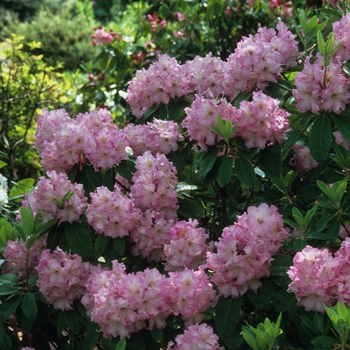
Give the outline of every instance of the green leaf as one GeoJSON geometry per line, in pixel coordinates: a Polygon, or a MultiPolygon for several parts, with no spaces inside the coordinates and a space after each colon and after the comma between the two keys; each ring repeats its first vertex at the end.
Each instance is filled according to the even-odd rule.
{"type": "Polygon", "coordinates": [[[334,190],[334,189],[325,183],[319,180],[317,180],[317,184],[318,186],[327,197],[334,201],[336,201],[337,200],[335,191],[334,190]]]}
{"type": "Polygon", "coordinates": [[[6,321],[15,311],[19,305],[22,299],[22,294],[14,294],[5,300],[0,306],[0,317],[2,321],[6,321]]]}
{"type": "Polygon", "coordinates": [[[72,311],[66,311],[64,312],[65,316],[66,324],[72,332],[72,333],[77,334],[79,331],[79,323],[76,309],[72,311]]]}
{"type": "Polygon", "coordinates": [[[325,45],[324,39],[321,31],[319,30],[317,33],[317,42],[319,50],[324,58],[326,58],[327,57],[325,45]]]}
{"type": "Polygon", "coordinates": [[[256,181],[256,177],[253,166],[250,162],[243,158],[237,158],[235,161],[235,168],[238,179],[242,182],[249,187],[254,187],[256,181]]]}
{"type": "Polygon", "coordinates": [[[350,143],[350,119],[348,115],[334,115],[333,118],[334,121],[338,130],[347,142],[350,143]]]}
{"type": "Polygon", "coordinates": [[[65,222],[64,228],[68,242],[73,252],[81,256],[83,260],[87,261],[93,258],[93,243],[92,238],[90,234],[87,230],[80,222],[74,222],[70,224],[65,222]]]}
{"type": "Polygon", "coordinates": [[[129,160],[123,160],[120,164],[115,167],[116,171],[125,179],[129,181],[133,179],[132,178],[136,170],[135,163],[134,161],[127,159],[129,160]]]}
{"type": "Polygon", "coordinates": [[[120,340],[119,341],[115,349],[116,350],[125,350],[126,348],[126,339],[124,338],[120,340]]]}
{"type": "Polygon", "coordinates": [[[118,256],[123,256],[125,252],[125,238],[115,238],[114,241],[114,245],[115,251],[120,255],[118,256]]]}
{"type": "Polygon", "coordinates": [[[218,179],[219,183],[222,187],[226,186],[229,182],[231,178],[233,163],[233,159],[230,157],[225,157],[223,160],[223,161],[220,166],[219,171],[218,179]]]}
{"type": "Polygon", "coordinates": [[[158,343],[162,343],[163,341],[163,331],[161,329],[155,328],[154,329],[150,331],[152,338],[158,343]]]}
{"type": "Polygon", "coordinates": [[[24,232],[27,237],[31,235],[33,231],[34,226],[34,222],[32,210],[24,207],[21,207],[20,210],[20,214],[22,222],[22,227],[24,232]]]}
{"type": "Polygon", "coordinates": [[[91,350],[95,349],[95,346],[98,341],[99,337],[100,337],[101,333],[99,330],[99,326],[96,323],[92,322],[88,322],[86,326],[86,330],[85,334],[86,334],[84,342],[84,350],[91,350]]]}
{"type": "Polygon", "coordinates": [[[178,172],[182,171],[184,169],[185,165],[185,159],[184,154],[179,148],[177,151],[168,153],[166,156],[173,164],[176,168],[178,172]]]}
{"type": "Polygon", "coordinates": [[[283,146],[282,153],[282,159],[286,159],[285,158],[293,146],[295,144],[302,134],[298,129],[297,129],[288,133],[288,137],[286,141],[283,146]]]}
{"type": "Polygon", "coordinates": [[[279,144],[275,144],[277,145],[271,146],[266,148],[260,152],[260,161],[259,165],[261,169],[265,174],[267,177],[272,178],[279,178],[282,170],[281,150],[279,144]]]}
{"type": "Polygon", "coordinates": [[[321,337],[317,337],[311,340],[311,344],[322,347],[324,349],[328,347],[333,348],[333,346],[337,344],[337,340],[331,337],[325,336],[319,336],[321,337]]]}
{"type": "Polygon", "coordinates": [[[28,293],[23,296],[22,303],[21,305],[22,311],[26,318],[32,321],[34,321],[36,318],[38,309],[37,306],[36,300],[33,294],[32,293],[28,293]]]}
{"type": "Polygon", "coordinates": [[[269,310],[271,306],[270,301],[271,298],[267,288],[263,285],[258,291],[259,292],[255,293],[252,291],[247,292],[247,296],[250,301],[257,309],[262,310],[269,310]]]}
{"type": "Polygon", "coordinates": [[[345,73],[349,78],[350,74],[350,61],[348,61],[343,65],[343,69],[345,73]]]}
{"type": "Polygon", "coordinates": [[[227,297],[229,298],[220,297],[216,309],[215,322],[218,334],[224,339],[229,338],[233,332],[238,322],[240,314],[241,308],[242,298],[235,298],[227,297]]]}
{"type": "Polygon", "coordinates": [[[98,234],[94,247],[94,258],[97,259],[101,256],[102,256],[104,251],[108,244],[111,238],[106,236],[103,234],[98,234]]]}
{"type": "Polygon", "coordinates": [[[291,266],[293,265],[293,259],[291,256],[285,255],[276,255],[275,257],[274,255],[274,260],[272,261],[270,271],[271,271],[271,275],[276,276],[286,276],[286,273],[290,267],[291,266]]]}
{"type": "Polygon", "coordinates": [[[169,8],[167,4],[162,4],[164,5],[161,5],[158,11],[159,14],[162,19],[166,19],[169,15],[170,13],[169,8]]]}
{"type": "Polygon", "coordinates": [[[309,146],[312,157],[314,158],[316,162],[320,162],[324,160],[331,145],[332,133],[330,120],[327,116],[325,117],[321,117],[317,118],[311,128],[309,136],[309,146]]]}
{"type": "Polygon", "coordinates": [[[278,313],[293,310],[293,309],[297,310],[298,306],[297,305],[297,301],[294,293],[290,292],[287,292],[287,288],[283,288],[276,294],[273,300],[273,304],[274,310],[278,313]]]}
{"type": "Polygon", "coordinates": [[[203,180],[212,168],[217,158],[217,151],[216,147],[210,147],[208,150],[208,152],[204,154],[203,158],[201,159],[199,171],[199,177],[203,180]]]}
{"type": "Polygon", "coordinates": [[[178,214],[186,218],[196,218],[198,219],[203,217],[204,215],[204,211],[203,209],[198,203],[191,199],[185,198],[180,198],[178,199],[179,205],[178,214]]]}

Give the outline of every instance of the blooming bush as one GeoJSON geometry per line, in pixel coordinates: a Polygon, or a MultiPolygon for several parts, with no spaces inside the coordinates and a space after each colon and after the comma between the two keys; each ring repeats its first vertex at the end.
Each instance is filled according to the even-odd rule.
{"type": "MultiPolygon", "coordinates": [[[[64,110],[44,111],[38,119],[35,147],[39,152],[46,174],[25,198],[12,227],[17,235],[6,243],[0,286],[0,315],[4,331],[0,344],[3,349],[19,346],[95,349],[277,349],[347,348],[346,326],[349,321],[349,246],[350,200],[348,189],[350,159],[346,147],[350,140],[348,110],[348,92],[349,66],[341,46],[335,41],[338,22],[344,24],[342,8],[329,8],[308,19],[302,12],[292,31],[281,21],[275,29],[260,28],[256,34],[244,37],[226,61],[211,54],[181,63],[167,54],[160,54],[154,63],[138,72],[129,84],[128,99],[135,123],[117,127],[110,112],[104,108],[73,116],[64,110]]],[[[153,15],[156,31],[161,22],[153,15]]]]}

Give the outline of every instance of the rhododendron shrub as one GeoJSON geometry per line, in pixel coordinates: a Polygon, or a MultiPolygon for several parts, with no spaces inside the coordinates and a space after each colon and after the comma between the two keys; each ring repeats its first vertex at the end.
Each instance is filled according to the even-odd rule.
{"type": "MultiPolygon", "coordinates": [[[[104,107],[74,116],[62,109],[51,111],[44,109],[38,119],[35,144],[46,172],[6,223],[0,221],[0,234],[5,244],[0,279],[0,316],[4,330],[0,335],[0,348],[10,349],[12,345],[65,349],[247,349],[254,343],[257,349],[309,349],[342,347],[328,317],[328,307],[350,307],[350,225],[349,169],[350,165],[349,70],[346,37],[348,19],[337,6],[308,19],[302,12],[293,28],[279,21],[275,28],[260,28],[257,33],[242,38],[226,60],[211,54],[192,56],[184,63],[167,54],[159,54],[151,65],[140,70],[130,82],[127,99],[133,117],[125,126],[104,107]],[[13,332],[21,332],[22,338],[14,339],[13,332]]],[[[164,9],[150,18],[157,32],[166,16],[164,9]]],[[[270,2],[271,6],[285,6],[280,2],[270,2]]],[[[186,14],[177,20],[186,22],[186,14]]],[[[345,310],[339,317],[347,318],[345,310]]]]}

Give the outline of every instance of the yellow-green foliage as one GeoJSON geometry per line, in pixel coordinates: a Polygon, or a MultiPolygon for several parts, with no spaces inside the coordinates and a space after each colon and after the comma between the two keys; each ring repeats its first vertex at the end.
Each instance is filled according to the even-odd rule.
{"type": "Polygon", "coordinates": [[[2,29],[1,37],[9,37],[13,34],[25,36],[25,43],[36,41],[41,41],[41,47],[34,50],[35,54],[42,54],[45,61],[52,66],[58,61],[63,62],[64,69],[74,70],[79,67],[82,62],[86,62],[93,59],[97,51],[96,47],[93,46],[91,36],[93,33],[93,29],[96,25],[91,17],[82,10],[74,9],[66,3],[58,10],[50,9],[46,7],[42,7],[32,21],[20,22],[17,18],[6,17],[6,26],[2,29]]]}
{"type": "Polygon", "coordinates": [[[61,108],[71,101],[69,92],[72,88],[63,74],[59,72],[59,66],[55,68],[46,64],[42,55],[36,55],[29,53],[41,46],[39,42],[31,42],[27,48],[29,52],[24,50],[24,37],[14,35],[0,44],[0,133],[4,142],[0,144],[0,151],[5,152],[9,157],[8,163],[10,171],[9,178],[16,178],[16,172],[21,179],[25,176],[35,176],[40,167],[37,157],[31,146],[34,137],[35,117],[41,113],[42,108],[61,108]]]}

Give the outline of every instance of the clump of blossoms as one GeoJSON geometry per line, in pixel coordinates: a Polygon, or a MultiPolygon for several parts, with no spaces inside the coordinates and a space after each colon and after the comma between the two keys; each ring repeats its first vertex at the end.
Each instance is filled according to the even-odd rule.
{"type": "Polygon", "coordinates": [[[333,23],[332,24],[334,36],[334,41],[335,45],[339,43],[339,46],[335,54],[336,56],[340,56],[341,61],[346,61],[350,59],[350,15],[349,13],[342,17],[340,21],[337,21],[333,23]]]}
{"type": "Polygon", "coordinates": [[[172,309],[173,314],[177,315],[181,314],[181,315],[186,327],[192,324],[199,323],[205,318],[204,314],[211,306],[217,302],[216,292],[213,287],[213,286],[204,270],[202,265],[197,271],[185,268],[183,271],[169,272],[170,284],[168,295],[172,309]]]}
{"type": "Polygon", "coordinates": [[[54,171],[48,171],[46,175],[50,178],[40,177],[37,186],[27,197],[23,204],[29,204],[34,212],[41,213],[44,223],[52,219],[57,219],[61,222],[67,221],[71,223],[78,220],[80,216],[86,208],[87,199],[84,194],[83,184],[72,184],[65,173],[60,173],[58,174],[54,171]]]}
{"type": "Polygon", "coordinates": [[[165,327],[166,323],[165,320],[171,313],[171,306],[167,300],[169,285],[169,279],[164,275],[160,274],[157,269],[147,269],[141,272],[127,274],[125,271],[125,265],[115,260],[112,263],[112,269],[98,267],[91,267],[91,272],[86,285],[87,290],[82,300],[83,305],[86,307],[88,315],[92,321],[99,324],[106,338],[110,338],[119,336],[122,338],[130,337],[131,333],[138,332],[141,328],[153,329],[155,326],[160,329],[165,327]]]}
{"type": "Polygon", "coordinates": [[[170,242],[164,246],[164,251],[167,263],[165,267],[166,271],[179,271],[187,268],[196,270],[201,265],[205,264],[206,260],[206,253],[212,249],[206,242],[208,240],[208,236],[205,232],[205,228],[198,227],[198,221],[190,219],[188,222],[184,221],[179,221],[169,230],[170,238],[170,242]]]}
{"type": "Polygon", "coordinates": [[[224,121],[231,120],[233,125],[237,122],[236,113],[236,108],[234,107],[224,99],[219,101],[199,95],[196,95],[191,107],[185,108],[186,117],[182,122],[183,127],[187,129],[188,135],[190,140],[195,140],[202,151],[206,151],[208,146],[214,145],[217,140],[220,141],[220,137],[212,130],[211,125],[217,126],[217,116],[219,115],[224,121]]]}
{"type": "Polygon", "coordinates": [[[94,39],[92,43],[94,45],[103,45],[110,44],[112,41],[113,43],[114,38],[117,34],[111,30],[108,32],[101,26],[99,27],[94,29],[95,34],[91,37],[94,39]]]}
{"type": "Polygon", "coordinates": [[[113,122],[112,115],[105,109],[101,109],[83,114],[79,114],[76,119],[72,119],[64,110],[50,111],[45,109],[42,115],[38,117],[38,126],[36,132],[36,140],[33,146],[39,151],[41,158],[41,163],[45,170],[55,170],[59,172],[69,172],[76,164],[80,164],[82,168],[87,161],[86,156],[93,165],[96,171],[100,168],[105,168],[112,167],[128,157],[126,150],[127,143],[118,127],[113,122]]]}
{"type": "Polygon", "coordinates": [[[43,251],[46,247],[46,237],[43,237],[30,248],[28,259],[28,264],[26,267],[26,260],[27,260],[25,243],[23,242],[8,240],[2,254],[6,260],[2,266],[1,274],[13,274],[17,276],[19,280],[25,280],[27,273],[29,278],[36,273],[35,269],[38,264],[41,255],[43,251]]]}
{"type": "Polygon", "coordinates": [[[272,255],[277,253],[288,233],[283,227],[283,220],[276,207],[262,204],[258,207],[249,207],[246,214],[237,217],[237,222],[232,226],[225,228],[218,242],[215,244],[217,253],[207,253],[207,259],[206,268],[213,270],[214,275],[210,280],[219,288],[219,294],[225,296],[240,297],[250,289],[256,292],[261,285],[260,278],[269,276],[269,269],[272,259],[272,255]]]}
{"type": "Polygon", "coordinates": [[[140,218],[140,209],[135,208],[134,201],[123,194],[121,188],[115,184],[114,191],[110,191],[107,187],[102,186],[97,188],[96,191],[90,194],[91,198],[91,204],[87,210],[87,219],[89,224],[99,233],[114,238],[128,236],[131,230],[135,227],[137,222],[140,218]]]}
{"type": "Polygon", "coordinates": [[[194,324],[185,329],[183,334],[178,335],[175,339],[175,343],[171,341],[168,345],[167,350],[224,350],[224,347],[219,347],[219,337],[214,333],[213,329],[209,325],[203,324],[194,324]]]}
{"type": "Polygon", "coordinates": [[[157,153],[155,157],[149,152],[145,152],[143,156],[136,157],[136,171],[132,179],[133,183],[130,190],[130,196],[135,200],[135,206],[141,209],[143,217],[141,217],[139,224],[130,234],[131,238],[136,244],[134,253],[150,259],[160,260],[164,260],[164,255],[163,250],[164,244],[169,243],[170,239],[168,234],[169,230],[174,224],[177,218],[176,212],[178,208],[176,187],[177,183],[176,170],[173,164],[163,154],[157,153]]]}
{"type": "Polygon", "coordinates": [[[319,165],[318,164],[313,158],[311,154],[310,150],[308,146],[298,144],[294,144],[293,147],[295,153],[293,156],[290,160],[290,164],[294,166],[303,173],[307,172],[314,168],[315,168],[319,165]]]}
{"type": "Polygon", "coordinates": [[[73,300],[80,299],[85,291],[85,286],[87,281],[89,270],[89,263],[83,262],[80,256],[76,254],[70,254],[63,251],[58,247],[52,252],[48,249],[44,250],[41,256],[37,267],[38,275],[37,285],[40,291],[45,297],[54,307],[56,309],[63,310],[73,310],[73,300]]]}
{"type": "Polygon", "coordinates": [[[155,119],[153,121],[143,125],[128,124],[123,130],[125,138],[129,146],[133,151],[133,156],[138,156],[143,155],[146,151],[150,151],[154,155],[158,152],[163,154],[167,154],[178,149],[178,141],[183,139],[182,135],[179,132],[179,128],[178,124],[172,121],[166,121],[155,119]]]}
{"type": "Polygon", "coordinates": [[[335,268],[335,273],[338,289],[338,301],[343,302],[348,308],[350,305],[350,246],[350,238],[346,237],[344,241],[342,242],[340,247],[338,251],[334,254],[335,268]]]}
{"type": "Polygon", "coordinates": [[[350,144],[347,142],[339,131],[335,131],[337,132],[334,132],[334,140],[337,145],[341,145],[342,146],[348,151],[350,151],[350,144]]]}
{"type": "Polygon", "coordinates": [[[228,58],[225,72],[224,87],[224,93],[233,100],[240,92],[252,91],[256,88],[264,90],[269,83],[276,83],[281,75],[282,69],[292,67],[296,65],[296,59],[298,55],[298,44],[295,38],[297,36],[292,34],[283,22],[279,22],[277,25],[278,34],[274,29],[260,28],[256,35],[252,35],[245,37],[237,44],[237,48],[228,58]]]}
{"type": "Polygon", "coordinates": [[[333,258],[330,252],[326,249],[320,249],[307,246],[300,252],[296,253],[293,260],[293,264],[287,272],[288,275],[292,281],[289,286],[287,291],[294,292],[298,301],[298,305],[302,306],[308,311],[313,311],[324,312],[323,304],[330,306],[334,304],[337,299],[338,292],[338,288],[336,280],[335,269],[337,263],[333,258]]]}
{"type": "Polygon", "coordinates": [[[291,114],[279,107],[279,100],[270,97],[266,95],[261,91],[256,92],[253,92],[252,101],[241,101],[239,109],[236,110],[235,119],[238,124],[236,131],[238,136],[245,140],[246,148],[256,148],[264,149],[266,145],[270,145],[276,143],[282,143],[286,138],[285,134],[289,127],[288,119],[291,114]]]}
{"type": "Polygon", "coordinates": [[[349,83],[343,72],[342,63],[339,56],[334,56],[328,66],[325,66],[323,57],[318,53],[314,62],[310,63],[311,56],[307,57],[302,71],[296,75],[295,80],[296,89],[292,90],[296,102],[296,106],[300,112],[305,112],[310,111],[314,113],[321,111],[332,111],[339,114],[344,110],[346,105],[350,102],[349,83]]]}
{"type": "Polygon", "coordinates": [[[157,61],[151,64],[147,70],[144,69],[137,71],[135,77],[129,82],[127,103],[128,102],[135,117],[140,118],[152,105],[161,103],[168,104],[171,98],[179,97],[187,94],[188,84],[184,71],[176,59],[165,54],[159,56],[157,61]]]}
{"type": "Polygon", "coordinates": [[[224,80],[224,68],[226,63],[218,57],[213,57],[211,53],[208,53],[205,57],[197,56],[192,60],[187,60],[183,67],[186,72],[187,77],[189,80],[189,86],[188,88],[189,92],[195,92],[198,94],[203,94],[209,90],[215,98],[219,97],[223,92],[224,88],[223,84],[224,80]]]}

